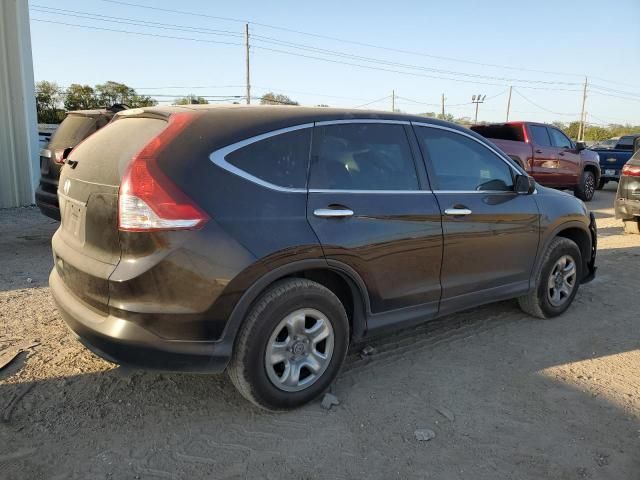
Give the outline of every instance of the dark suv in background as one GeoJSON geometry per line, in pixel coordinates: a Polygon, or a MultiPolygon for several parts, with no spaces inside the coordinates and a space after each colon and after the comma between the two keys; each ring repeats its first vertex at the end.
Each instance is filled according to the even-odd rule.
{"type": "Polygon", "coordinates": [[[40,182],[35,194],[36,204],[44,215],[60,221],[60,214],[57,195],[58,181],[61,167],[64,163],[67,155],[73,148],[90,135],[107,124],[112,118],[114,114],[127,108],[124,104],[115,104],[109,108],[68,112],[66,117],[52,136],[46,148],[41,149],[40,158],[41,173],[40,182]]]}
{"type": "Polygon", "coordinates": [[[227,371],[238,390],[254,404],[273,410],[297,407],[324,392],[336,376],[350,344],[392,328],[404,327],[489,302],[517,297],[523,310],[541,319],[557,316],[568,308],[582,283],[594,277],[596,248],[595,222],[580,199],[535,184],[522,168],[480,136],[457,125],[417,116],[353,110],[275,106],[184,106],[127,110],[71,152],[60,178],[61,225],[53,238],[54,268],[49,279],[52,291],[66,323],[92,351],[114,362],[181,371],[227,371]]]}

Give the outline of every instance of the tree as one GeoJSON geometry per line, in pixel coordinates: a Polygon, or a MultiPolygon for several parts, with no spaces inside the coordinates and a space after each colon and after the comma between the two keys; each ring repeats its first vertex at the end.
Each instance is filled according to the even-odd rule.
{"type": "Polygon", "coordinates": [[[276,94],[272,92],[268,92],[261,97],[260,102],[263,105],[299,105],[299,103],[289,98],[288,96],[280,94],[276,94]]]}
{"type": "Polygon", "coordinates": [[[56,82],[40,81],[35,84],[38,123],[59,123],[64,115],[64,113],[59,108],[62,98],[63,91],[56,82]]]}
{"type": "Polygon", "coordinates": [[[108,81],[103,84],[99,84],[95,86],[100,105],[108,107],[116,103],[122,103],[134,108],[157,105],[157,102],[148,96],[138,95],[134,89],[124,84],[112,81],[108,81]]]}
{"type": "Polygon", "coordinates": [[[194,94],[190,94],[185,97],[179,98],[174,101],[175,106],[176,105],[199,104],[208,104],[209,102],[204,98],[200,96],[195,96],[194,94]]]}
{"type": "Polygon", "coordinates": [[[67,111],[81,110],[94,109],[99,107],[99,101],[93,88],[88,85],[72,84],[67,89],[66,96],[64,102],[64,106],[67,111]]]}

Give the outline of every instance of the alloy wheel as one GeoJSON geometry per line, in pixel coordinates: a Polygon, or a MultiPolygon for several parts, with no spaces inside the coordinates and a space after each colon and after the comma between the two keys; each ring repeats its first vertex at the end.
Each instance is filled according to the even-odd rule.
{"type": "Polygon", "coordinates": [[[317,381],[328,367],[332,357],[334,345],[334,332],[330,321],[324,314],[315,309],[306,308],[297,310],[289,314],[279,322],[269,339],[265,353],[265,364],[268,376],[273,385],[283,391],[292,392],[304,390],[317,381]]]}

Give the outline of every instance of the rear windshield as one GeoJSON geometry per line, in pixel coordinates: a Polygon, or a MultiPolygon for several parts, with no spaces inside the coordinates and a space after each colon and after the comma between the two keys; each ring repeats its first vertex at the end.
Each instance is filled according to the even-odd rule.
{"type": "Polygon", "coordinates": [[[133,156],[137,153],[157,135],[166,125],[166,121],[153,118],[123,118],[111,123],[98,131],[70,153],[69,159],[79,162],[74,172],[74,177],[81,180],[114,185],[119,185],[121,177],[133,156]]]}
{"type": "Polygon", "coordinates": [[[91,117],[80,115],[68,115],[53,135],[49,143],[49,147],[58,149],[70,147],[74,147],[85,138],[96,131],[96,120],[91,117]]]}
{"type": "Polygon", "coordinates": [[[484,125],[471,127],[472,130],[486,138],[505,140],[524,142],[523,130],[520,125],[515,125],[503,124],[501,125],[484,125]]]}

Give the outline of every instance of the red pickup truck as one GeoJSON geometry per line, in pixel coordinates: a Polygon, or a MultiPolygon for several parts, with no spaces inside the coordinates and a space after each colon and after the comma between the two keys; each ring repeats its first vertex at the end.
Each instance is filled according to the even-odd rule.
{"type": "Polygon", "coordinates": [[[600,181],[601,173],[598,154],[586,148],[583,143],[570,140],[561,130],[551,125],[531,122],[511,122],[509,123],[481,125],[471,126],[472,130],[490,140],[520,165],[542,185],[555,188],[572,189],[577,197],[585,201],[590,201],[600,181]]]}

